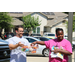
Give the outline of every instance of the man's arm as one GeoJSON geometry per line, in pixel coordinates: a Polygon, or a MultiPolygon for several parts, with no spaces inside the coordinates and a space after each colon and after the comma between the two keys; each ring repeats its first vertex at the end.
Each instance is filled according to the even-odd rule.
{"type": "Polygon", "coordinates": [[[18,44],[12,45],[14,44],[9,44],[9,49],[12,50],[18,47],[19,46],[23,47],[25,45],[20,42],[18,44]]]}

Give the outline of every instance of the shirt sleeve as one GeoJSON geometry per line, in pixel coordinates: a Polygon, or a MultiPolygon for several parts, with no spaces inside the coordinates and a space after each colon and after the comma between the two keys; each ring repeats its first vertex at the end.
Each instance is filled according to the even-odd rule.
{"type": "Polygon", "coordinates": [[[50,39],[49,41],[45,41],[46,48],[49,48],[50,46],[50,39]]]}
{"type": "Polygon", "coordinates": [[[14,44],[13,39],[11,37],[8,41],[8,46],[10,44],[14,44]]]}
{"type": "Polygon", "coordinates": [[[70,42],[68,41],[66,45],[66,50],[70,52],[71,54],[72,52],[72,47],[70,42]]]}

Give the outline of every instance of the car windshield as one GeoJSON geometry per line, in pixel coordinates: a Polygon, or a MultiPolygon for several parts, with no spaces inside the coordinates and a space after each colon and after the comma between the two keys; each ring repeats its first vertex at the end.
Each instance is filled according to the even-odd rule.
{"type": "Polygon", "coordinates": [[[10,35],[14,36],[14,33],[10,33],[10,35]]]}
{"type": "Polygon", "coordinates": [[[48,36],[55,36],[55,34],[48,34],[48,36]]]}
{"type": "Polygon", "coordinates": [[[14,36],[14,33],[6,33],[6,35],[10,35],[14,36]]]}
{"type": "Polygon", "coordinates": [[[34,38],[30,38],[26,37],[27,40],[31,43],[37,41],[41,41],[38,39],[34,38]]]}
{"type": "Polygon", "coordinates": [[[42,36],[39,34],[31,34],[31,36],[42,36]]]}

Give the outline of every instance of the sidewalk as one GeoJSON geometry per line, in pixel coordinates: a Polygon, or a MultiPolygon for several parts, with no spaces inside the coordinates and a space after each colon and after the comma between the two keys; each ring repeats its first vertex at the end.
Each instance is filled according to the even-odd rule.
{"type": "Polygon", "coordinates": [[[48,62],[49,61],[49,57],[44,57],[41,55],[27,55],[27,62],[48,62]]]}
{"type": "Polygon", "coordinates": [[[47,57],[27,57],[27,62],[48,62],[49,60],[49,58],[47,57]]]}
{"type": "MultiPolygon", "coordinates": [[[[27,56],[27,62],[48,62],[49,61],[49,57],[36,56],[27,56]]],[[[75,51],[73,51],[72,58],[72,62],[74,62],[74,53],[75,51]]]]}

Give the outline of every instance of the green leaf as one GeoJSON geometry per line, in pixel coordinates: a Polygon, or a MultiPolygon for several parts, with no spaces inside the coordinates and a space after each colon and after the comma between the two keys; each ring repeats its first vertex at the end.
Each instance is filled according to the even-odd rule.
{"type": "Polygon", "coordinates": [[[13,20],[11,16],[9,16],[7,12],[0,12],[0,28],[11,29],[13,27],[15,27],[10,23],[13,22],[13,20]]]}
{"type": "Polygon", "coordinates": [[[26,15],[28,16],[23,16],[22,21],[23,21],[23,25],[26,30],[26,27],[28,32],[32,30],[34,29],[32,28],[37,28],[35,27],[40,26],[41,22],[40,24],[41,21],[39,21],[39,17],[35,18],[36,17],[31,17],[31,15],[26,15]]]}

